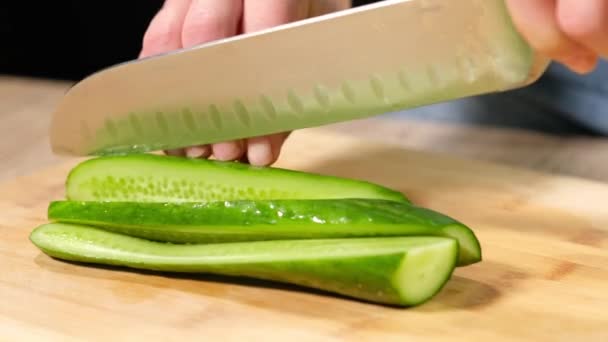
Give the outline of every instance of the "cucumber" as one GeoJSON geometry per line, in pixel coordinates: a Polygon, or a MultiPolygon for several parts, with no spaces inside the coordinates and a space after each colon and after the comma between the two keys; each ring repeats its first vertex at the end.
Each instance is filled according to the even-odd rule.
{"type": "Polygon", "coordinates": [[[458,266],[464,266],[481,261],[481,247],[473,231],[463,224],[441,213],[407,204],[384,200],[362,199],[328,199],[324,200],[305,200],[215,201],[200,203],[93,202],[61,201],[52,202],[48,209],[48,218],[53,221],[91,225],[115,232],[156,241],[178,243],[217,243],[249,241],[293,239],[310,239],[422,235],[450,237],[458,240],[460,247],[458,266]]]}
{"type": "Polygon", "coordinates": [[[66,197],[71,200],[88,201],[189,202],[216,200],[304,199],[335,198],[374,198],[405,202],[410,202],[403,194],[379,185],[363,181],[270,167],[257,167],[242,163],[155,155],[151,154],[137,154],[133,155],[108,156],[95,158],[83,162],[72,169],[66,182],[66,197]]]}
{"type": "Polygon", "coordinates": [[[200,245],[179,245],[156,242],[115,233],[83,225],[52,223],[36,227],[30,235],[30,240],[43,252],[55,258],[72,261],[168,272],[191,272],[255,278],[304,286],[376,303],[403,306],[414,306],[424,303],[438,293],[452,275],[458,255],[458,242],[453,239],[438,237],[359,238],[351,239],[289,240],[200,245]]]}

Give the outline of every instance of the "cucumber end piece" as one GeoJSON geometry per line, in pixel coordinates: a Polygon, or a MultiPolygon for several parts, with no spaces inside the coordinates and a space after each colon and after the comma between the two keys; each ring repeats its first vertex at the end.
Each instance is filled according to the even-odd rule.
{"type": "MultiPolygon", "coordinates": [[[[68,236],[64,228],[71,226],[63,223],[45,223],[33,229],[29,237],[30,242],[45,254],[53,258],[69,261],[77,262],[81,262],[84,256],[79,256],[69,252],[70,251],[69,246],[62,246],[59,248],[53,244],[54,239],[53,236],[61,235],[68,236]]],[[[63,243],[69,243],[70,239],[62,239],[63,243]]]]}
{"type": "Polygon", "coordinates": [[[459,247],[458,266],[462,267],[477,263],[482,261],[482,254],[480,242],[472,230],[464,225],[453,225],[447,226],[442,229],[443,233],[447,236],[456,239],[459,243],[459,247]]]}
{"type": "Polygon", "coordinates": [[[73,260],[70,255],[57,251],[51,246],[48,245],[48,241],[47,234],[49,231],[52,233],[55,227],[62,224],[48,223],[36,227],[30,232],[29,237],[30,242],[45,254],[49,256],[54,257],[60,258],[68,260],[73,260]]]}
{"type": "MultiPolygon", "coordinates": [[[[33,229],[29,236],[30,242],[46,255],[53,258],[61,260],[79,263],[104,263],[103,259],[96,256],[101,248],[95,245],[95,242],[87,238],[87,231],[96,228],[67,223],[57,223],[53,222],[40,225],[33,229]]],[[[107,264],[120,266],[120,264],[110,262],[107,264]]]]}
{"type": "Polygon", "coordinates": [[[457,240],[448,239],[433,246],[426,246],[423,248],[416,248],[409,251],[394,276],[393,283],[399,294],[402,306],[418,306],[428,301],[440,292],[451,277],[454,270],[457,264],[459,246],[457,240]]]}

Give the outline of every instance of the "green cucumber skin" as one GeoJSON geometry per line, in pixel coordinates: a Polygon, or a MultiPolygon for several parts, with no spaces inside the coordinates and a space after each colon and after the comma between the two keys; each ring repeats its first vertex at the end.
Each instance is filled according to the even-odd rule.
{"type": "Polygon", "coordinates": [[[48,210],[48,218],[53,221],[91,225],[107,230],[156,241],[178,243],[216,243],[288,239],[307,239],[398,236],[420,236],[424,235],[450,237],[459,240],[460,252],[458,267],[480,262],[482,257],[480,244],[473,231],[462,223],[440,213],[408,204],[384,200],[358,199],[330,199],[320,200],[216,201],[200,203],[95,202],[57,201],[50,204],[48,210]]]}
{"type": "MultiPolygon", "coordinates": [[[[376,303],[401,306],[416,306],[428,301],[440,291],[450,278],[455,268],[459,244],[453,239],[433,237],[338,239],[322,240],[293,240],[201,245],[178,245],[156,242],[106,231],[92,227],[70,224],[50,223],[35,228],[30,235],[31,242],[47,255],[64,260],[167,272],[204,273],[255,278],[304,286],[376,303]],[[419,286],[415,282],[403,283],[398,276],[410,253],[430,247],[439,246],[447,251],[441,255],[440,271],[426,274],[437,278],[425,288],[421,288],[423,295],[409,296],[402,290],[408,286],[419,286]]],[[[418,272],[415,266],[408,265],[404,272],[418,272]]]]}
{"type": "Polygon", "coordinates": [[[78,201],[92,201],[187,202],[218,200],[303,199],[336,198],[375,198],[409,203],[408,199],[401,193],[374,183],[358,180],[271,167],[258,167],[243,163],[156,155],[152,154],[135,154],[131,155],[106,156],[90,159],[81,163],[71,170],[66,182],[66,198],[78,201]]]}

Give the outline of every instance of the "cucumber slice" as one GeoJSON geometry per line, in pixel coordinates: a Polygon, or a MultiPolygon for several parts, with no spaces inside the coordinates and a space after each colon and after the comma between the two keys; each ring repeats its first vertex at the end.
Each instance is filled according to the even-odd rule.
{"type": "Polygon", "coordinates": [[[292,239],[305,239],[426,235],[450,237],[459,241],[460,249],[458,265],[463,266],[481,261],[481,247],[473,231],[463,224],[438,212],[392,201],[364,199],[331,199],[319,200],[218,201],[202,203],[91,202],[57,201],[50,204],[47,215],[51,221],[91,225],[115,232],[157,241],[179,243],[208,243],[292,239]]]}
{"type": "Polygon", "coordinates": [[[399,192],[369,182],[269,167],[256,167],[243,163],[164,156],[149,154],[138,154],[134,155],[108,156],[85,161],[74,168],[68,176],[66,194],[68,199],[82,201],[131,201],[172,202],[218,200],[277,199],[359,198],[376,198],[404,202],[408,202],[407,198],[399,192]]]}
{"type": "Polygon", "coordinates": [[[458,243],[453,239],[437,237],[415,237],[272,241],[200,245],[178,245],[156,242],[106,231],[91,227],[68,224],[53,223],[40,226],[33,230],[29,239],[43,252],[55,258],[73,261],[169,272],[195,272],[248,277],[293,284],[318,289],[368,301],[399,306],[412,306],[421,304],[430,299],[440,291],[453,272],[458,254],[458,243]]]}

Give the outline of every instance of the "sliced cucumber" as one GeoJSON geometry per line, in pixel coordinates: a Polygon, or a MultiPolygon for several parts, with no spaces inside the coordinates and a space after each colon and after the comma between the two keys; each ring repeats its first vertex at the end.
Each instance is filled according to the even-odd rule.
{"type": "Polygon", "coordinates": [[[81,201],[127,201],[150,202],[172,202],[218,200],[350,198],[376,198],[404,202],[409,202],[403,194],[379,185],[363,181],[269,167],[257,167],[242,163],[164,156],[148,154],[135,154],[137,155],[108,156],[88,160],[75,167],[69,174],[66,185],[67,199],[81,201]]]}
{"type": "Polygon", "coordinates": [[[458,254],[458,243],[453,239],[437,237],[415,237],[269,241],[202,245],[178,245],[156,242],[79,225],[54,223],[40,226],[31,232],[30,239],[43,252],[53,257],[66,260],[169,272],[194,272],[247,277],[294,284],[379,303],[403,306],[418,305],[430,299],[440,291],[453,272],[458,254]]]}
{"type": "Polygon", "coordinates": [[[480,244],[473,231],[463,224],[447,216],[431,210],[393,201],[365,199],[331,199],[320,200],[217,201],[202,203],[88,202],[64,201],[53,202],[49,207],[48,218],[53,221],[91,225],[115,232],[157,241],[179,243],[208,243],[292,239],[311,239],[424,235],[450,237],[459,241],[460,249],[458,265],[463,266],[481,261],[480,244]]]}

